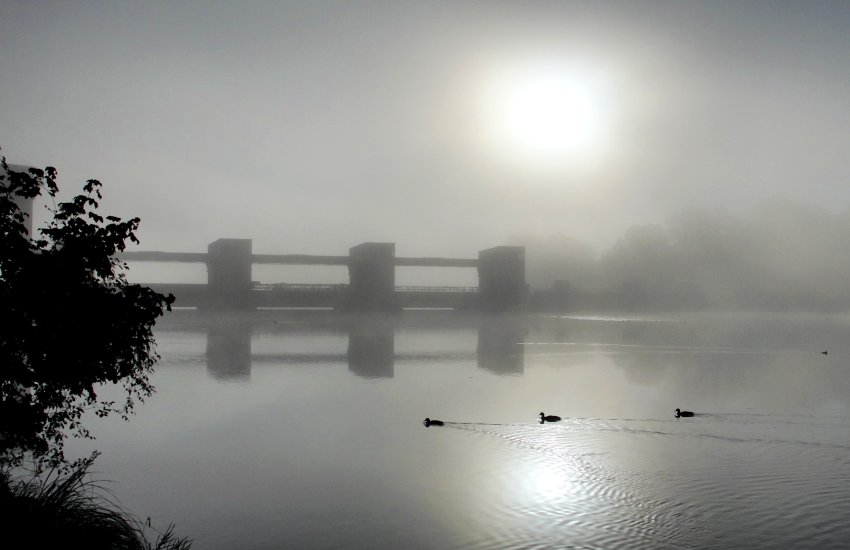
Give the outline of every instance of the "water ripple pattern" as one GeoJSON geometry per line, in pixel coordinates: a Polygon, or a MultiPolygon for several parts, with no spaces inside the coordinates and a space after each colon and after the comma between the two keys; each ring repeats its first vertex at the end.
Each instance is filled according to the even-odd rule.
{"type": "Polygon", "coordinates": [[[447,422],[446,427],[470,432],[475,436],[503,441],[507,448],[502,461],[479,473],[499,481],[481,484],[493,488],[479,500],[495,528],[484,539],[465,544],[472,548],[686,548],[841,547],[850,535],[850,529],[841,510],[850,511],[850,448],[847,444],[848,425],[843,419],[717,413],[700,415],[692,420],[569,418],[555,424],[488,424],[447,422]]]}

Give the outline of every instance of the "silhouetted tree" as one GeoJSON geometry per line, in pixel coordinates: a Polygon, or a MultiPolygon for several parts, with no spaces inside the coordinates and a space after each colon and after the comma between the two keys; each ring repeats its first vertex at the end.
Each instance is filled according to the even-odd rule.
{"type": "Polygon", "coordinates": [[[115,255],[124,250],[126,241],[138,242],[135,235],[140,220],[97,215],[101,183],[91,179],[83,186],[83,193],[50,209],[54,218],[34,236],[27,233],[24,214],[17,204],[44,194],[54,200],[58,191],[55,168],[12,171],[2,156],[0,175],[0,461],[8,465],[19,464],[29,454],[41,462],[64,463],[63,443],[67,436],[89,436],[80,419],[86,410],[94,410],[100,417],[115,413],[126,419],[136,405],[155,391],[148,378],[157,359],[151,327],[175,299],[127,282],[124,273],[126,266],[115,255]],[[95,387],[101,384],[121,384],[126,393],[118,402],[99,399],[95,387]]]}

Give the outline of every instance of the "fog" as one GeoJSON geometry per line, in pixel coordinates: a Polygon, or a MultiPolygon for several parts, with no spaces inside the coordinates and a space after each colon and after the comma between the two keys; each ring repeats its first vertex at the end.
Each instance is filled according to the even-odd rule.
{"type": "MultiPolygon", "coordinates": [[[[395,242],[398,256],[474,257],[479,250],[502,244],[527,244],[529,282],[540,289],[566,279],[573,290],[590,293],[619,289],[639,306],[676,307],[725,306],[822,309],[848,305],[847,260],[850,136],[850,4],[843,2],[402,2],[88,3],[7,1],[0,4],[0,146],[9,163],[58,167],[64,196],[76,192],[88,177],[105,183],[103,207],[110,214],[141,217],[140,249],[198,252],[220,237],[252,238],[255,253],[346,254],[349,247],[364,241],[395,242]],[[563,111],[564,96],[551,105],[535,90],[554,81],[571,87],[575,111],[563,111]]],[[[308,278],[331,282],[345,273],[307,274],[308,278]]]]}
{"type": "Polygon", "coordinates": [[[550,289],[557,284],[565,284],[574,297],[569,303],[581,302],[580,295],[607,293],[620,294],[607,300],[584,298],[587,304],[604,304],[632,309],[695,309],[706,308],[821,311],[847,310],[850,305],[850,284],[846,275],[850,269],[850,257],[843,251],[850,229],[850,211],[832,214],[827,208],[778,199],[761,203],[739,216],[727,212],[693,209],[679,212],[663,224],[632,226],[612,247],[597,255],[591,246],[561,235],[552,235],[545,238],[517,235],[512,241],[527,246],[527,276],[530,284],[539,289],[550,289]]]}

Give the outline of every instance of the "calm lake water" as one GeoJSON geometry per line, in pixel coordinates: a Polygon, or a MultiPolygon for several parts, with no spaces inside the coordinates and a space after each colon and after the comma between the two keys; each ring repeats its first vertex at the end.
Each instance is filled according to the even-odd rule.
{"type": "Polygon", "coordinates": [[[397,319],[337,317],[323,312],[260,312],[250,316],[216,318],[179,310],[157,325],[158,350],[162,358],[154,379],[158,391],[128,424],[116,419],[90,420],[97,441],[70,442],[75,453],[94,447],[104,452],[93,468],[127,509],[161,527],[175,522],[177,534],[193,538],[195,549],[380,548],[846,548],[850,539],[850,317],[705,315],[646,318],[537,316],[487,319],[439,313],[406,313],[397,319]],[[561,415],[562,422],[538,424],[539,412],[561,415]],[[674,419],[675,407],[696,411],[695,418],[674,419]],[[442,419],[446,426],[425,428],[424,417],[442,419]]]}

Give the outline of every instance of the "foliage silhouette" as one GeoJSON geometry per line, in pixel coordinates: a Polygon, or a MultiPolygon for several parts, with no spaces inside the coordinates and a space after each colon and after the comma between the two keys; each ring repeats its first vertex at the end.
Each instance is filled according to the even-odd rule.
{"type": "Polygon", "coordinates": [[[124,250],[128,240],[137,244],[138,217],[127,220],[97,214],[102,184],[96,180],[87,181],[80,195],[50,208],[52,219],[33,236],[28,233],[19,203],[45,194],[55,205],[57,171],[53,168],[11,171],[4,157],[0,156],[0,370],[0,463],[17,466],[29,455],[39,464],[65,465],[64,444],[66,436],[91,437],[80,421],[85,410],[94,410],[99,417],[115,413],[126,420],[136,406],[155,391],[149,378],[158,357],[152,332],[156,320],[175,300],[143,286],[128,283],[124,273],[127,266],[115,256],[124,250]],[[125,389],[123,398],[117,402],[99,399],[94,388],[101,384],[120,384],[125,389]]]}

